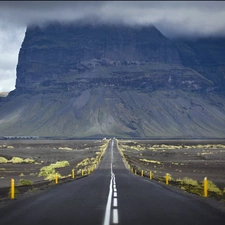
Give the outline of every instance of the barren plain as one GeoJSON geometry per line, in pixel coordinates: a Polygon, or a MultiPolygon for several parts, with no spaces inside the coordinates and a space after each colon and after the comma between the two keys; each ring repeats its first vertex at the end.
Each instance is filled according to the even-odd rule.
{"type": "MultiPolygon", "coordinates": [[[[203,195],[203,181],[206,176],[209,181],[209,196],[213,197],[224,202],[225,198],[225,140],[219,139],[217,140],[117,140],[117,146],[130,166],[132,171],[141,176],[142,169],[145,177],[149,177],[149,172],[152,172],[154,180],[165,183],[165,174],[169,173],[169,184],[178,186],[185,191],[191,192],[199,195],[203,195]]],[[[11,178],[15,179],[16,190],[21,194],[27,191],[37,190],[45,186],[54,183],[55,172],[58,173],[62,182],[71,179],[71,172],[74,168],[76,178],[81,177],[82,168],[87,175],[89,166],[97,165],[108,144],[108,140],[0,140],[0,201],[9,198],[10,182],[11,178]]]]}

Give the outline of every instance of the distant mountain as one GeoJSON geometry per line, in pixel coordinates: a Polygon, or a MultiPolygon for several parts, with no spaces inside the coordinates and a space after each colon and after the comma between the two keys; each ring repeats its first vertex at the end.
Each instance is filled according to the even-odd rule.
{"type": "Polygon", "coordinates": [[[224,39],[217,41],[204,39],[196,42],[184,41],[172,41],[163,36],[154,26],[135,27],[122,25],[88,25],[51,23],[43,27],[33,26],[28,27],[19,55],[17,71],[16,89],[0,102],[0,136],[9,135],[65,136],[76,137],[100,137],[105,136],[128,137],[160,137],[164,138],[173,137],[224,137],[225,113],[224,79],[225,81],[224,39]]]}

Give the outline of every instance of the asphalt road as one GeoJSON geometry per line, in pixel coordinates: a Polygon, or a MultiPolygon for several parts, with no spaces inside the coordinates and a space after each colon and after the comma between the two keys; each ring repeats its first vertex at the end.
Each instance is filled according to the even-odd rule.
{"type": "Polygon", "coordinates": [[[156,183],[132,174],[126,170],[121,157],[115,145],[115,141],[111,141],[107,150],[98,169],[87,177],[81,179],[56,186],[40,194],[16,201],[4,208],[0,209],[0,225],[92,225],[107,225],[112,224],[135,225],[174,225],[178,224],[187,225],[225,225],[225,215],[206,204],[193,198],[172,191],[156,183]]]}

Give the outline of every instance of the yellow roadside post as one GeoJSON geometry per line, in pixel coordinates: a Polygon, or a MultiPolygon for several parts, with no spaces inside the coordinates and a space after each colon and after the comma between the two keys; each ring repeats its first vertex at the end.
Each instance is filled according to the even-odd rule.
{"type": "Polygon", "coordinates": [[[168,185],[169,178],[169,174],[167,172],[166,177],[166,184],[168,185]]]}
{"type": "Polygon", "coordinates": [[[208,181],[206,176],[204,179],[204,197],[207,197],[208,195],[208,181]]]}
{"type": "Polygon", "coordinates": [[[84,170],[82,168],[82,176],[84,176],[84,170]]]}
{"type": "Polygon", "coordinates": [[[152,180],[152,171],[150,171],[150,180],[152,180]]]}
{"type": "Polygon", "coordinates": [[[141,174],[142,178],[144,173],[142,169],[141,174]]]}
{"type": "Polygon", "coordinates": [[[55,178],[55,184],[58,184],[58,173],[56,173],[55,178]]]}
{"type": "Polygon", "coordinates": [[[15,184],[14,179],[11,179],[11,199],[14,199],[15,197],[15,184]]]}
{"type": "Polygon", "coordinates": [[[75,177],[75,170],[73,168],[72,173],[72,179],[76,178],[75,177]]]}

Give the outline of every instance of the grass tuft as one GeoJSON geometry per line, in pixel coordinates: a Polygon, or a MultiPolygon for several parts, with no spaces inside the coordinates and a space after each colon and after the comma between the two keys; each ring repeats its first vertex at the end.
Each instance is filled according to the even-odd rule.
{"type": "Polygon", "coordinates": [[[211,192],[212,192],[212,194],[222,195],[223,193],[223,191],[219,189],[216,185],[216,183],[215,185],[212,181],[208,180],[208,191],[211,192]]]}
{"type": "Polygon", "coordinates": [[[139,159],[140,161],[147,162],[155,164],[162,164],[160,163],[162,162],[153,160],[143,159],[139,159]]]}
{"type": "Polygon", "coordinates": [[[4,157],[0,157],[0,164],[4,164],[8,162],[9,161],[5,158],[4,157]]]}
{"type": "MultiPolygon", "coordinates": [[[[41,168],[39,173],[38,176],[39,177],[45,177],[45,180],[54,180],[55,178],[56,170],[54,169],[61,168],[62,168],[70,165],[68,161],[60,161],[53,164],[48,165],[50,166],[45,166],[41,168]]],[[[61,176],[58,172],[58,177],[61,178],[61,176]]]]}
{"type": "Polygon", "coordinates": [[[33,184],[33,182],[29,180],[21,179],[20,178],[19,185],[22,186],[28,186],[33,184]]]}

